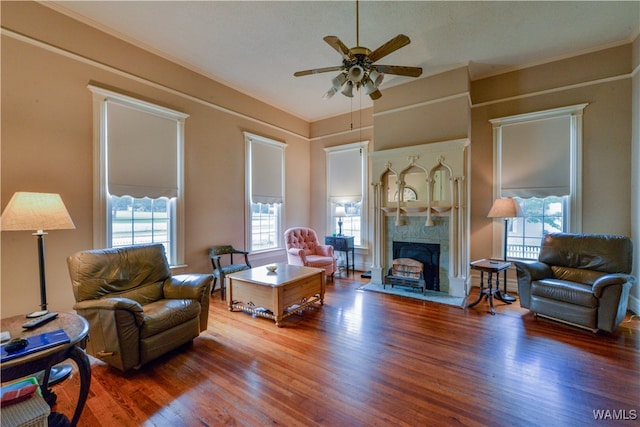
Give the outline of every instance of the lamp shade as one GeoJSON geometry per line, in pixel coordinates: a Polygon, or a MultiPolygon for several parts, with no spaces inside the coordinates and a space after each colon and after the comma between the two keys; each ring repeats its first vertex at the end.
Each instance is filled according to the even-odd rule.
{"type": "Polygon", "coordinates": [[[0,229],[3,231],[35,231],[46,230],[75,229],[75,226],[59,194],[51,193],[17,192],[12,197],[1,216],[0,229]]]}
{"type": "Polygon", "coordinates": [[[366,78],[364,82],[365,94],[369,95],[375,91],[377,89],[374,83],[371,79],[367,78],[366,78]]]}
{"type": "Polygon", "coordinates": [[[333,88],[337,91],[339,90],[346,81],[347,79],[347,74],[345,73],[341,73],[332,79],[333,88]]]}
{"type": "Polygon", "coordinates": [[[364,76],[364,72],[363,68],[359,65],[353,65],[348,71],[348,78],[351,82],[356,83],[361,81],[362,80],[364,76]]]}
{"type": "Polygon", "coordinates": [[[334,88],[336,87],[332,87],[324,94],[323,99],[330,99],[336,92],[337,94],[338,89],[334,88]]]}
{"type": "Polygon", "coordinates": [[[487,217],[492,218],[505,218],[520,217],[524,216],[524,215],[519,205],[515,199],[511,198],[500,198],[495,200],[487,216],[487,217]]]}
{"type": "Polygon", "coordinates": [[[338,217],[345,217],[346,215],[346,211],[344,206],[337,206],[335,210],[335,216],[338,217]]]}
{"type": "Polygon", "coordinates": [[[342,94],[348,97],[353,97],[353,85],[351,81],[348,81],[344,86],[342,92],[342,94]]]}
{"type": "Polygon", "coordinates": [[[374,69],[370,71],[369,76],[373,83],[376,88],[382,83],[384,76],[384,74],[378,72],[378,71],[374,69]]]}

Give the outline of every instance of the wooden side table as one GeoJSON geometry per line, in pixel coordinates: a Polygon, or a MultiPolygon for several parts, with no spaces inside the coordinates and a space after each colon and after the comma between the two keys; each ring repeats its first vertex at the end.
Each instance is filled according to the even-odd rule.
{"type": "Polygon", "coordinates": [[[45,372],[41,387],[43,396],[51,407],[55,404],[57,397],[49,387],[49,376],[52,367],[68,359],[72,360],[77,364],[80,378],[80,391],[75,411],[70,426],[76,426],[84,407],[89,392],[91,377],[91,369],[88,357],[84,350],[88,338],[89,326],[86,320],[82,317],[73,313],[59,313],[58,318],[34,329],[28,330],[23,329],[21,325],[27,320],[24,316],[16,316],[0,320],[1,330],[10,332],[12,338],[35,336],[47,332],[62,329],[66,332],[70,339],[69,343],[43,350],[0,363],[0,372],[3,382],[10,381],[34,374],[44,370],[45,372]]]}
{"type": "Polygon", "coordinates": [[[355,274],[355,253],[354,236],[325,236],[325,244],[333,246],[334,251],[345,252],[346,256],[346,268],[347,276],[349,273],[349,253],[351,253],[351,268],[353,273],[355,274]]]}
{"type": "Polygon", "coordinates": [[[489,301],[491,315],[495,315],[495,311],[493,303],[493,297],[495,293],[496,298],[508,304],[512,303],[502,297],[499,287],[499,276],[501,271],[506,277],[506,270],[511,266],[511,262],[498,261],[483,259],[470,263],[470,269],[480,270],[480,289],[477,300],[472,303],[467,305],[468,308],[475,306],[482,300],[483,296],[489,301]],[[488,272],[487,289],[484,288],[484,273],[488,272]],[[492,276],[495,272],[496,276],[495,283],[495,289],[493,289],[492,276]]]}

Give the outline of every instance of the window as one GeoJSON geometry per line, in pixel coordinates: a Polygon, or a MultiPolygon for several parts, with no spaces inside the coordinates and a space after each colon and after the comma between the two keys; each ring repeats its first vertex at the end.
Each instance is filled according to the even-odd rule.
{"type": "Polygon", "coordinates": [[[339,222],[342,222],[342,234],[354,237],[354,244],[361,247],[364,243],[362,230],[366,230],[365,219],[363,214],[366,196],[366,178],[367,164],[366,150],[368,142],[357,143],[327,148],[325,150],[327,154],[327,184],[328,202],[329,234],[338,234],[340,229],[339,222]],[[344,217],[341,212],[336,216],[336,210],[339,206],[344,208],[344,217]]]}
{"type": "Polygon", "coordinates": [[[282,216],[284,200],[284,178],[285,164],[284,151],[287,145],[279,142],[245,132],[247,183],[248,210],[247,221],[248,227],[247,234],[248,238],[247,247],[253,252],[282,248],[281,238],[282,232],[282,216]]]}
{"type": "Polygon", "coordinates": [[[149,243],[162,243],[165,247],[168,260],[172,266],[183,263],[183,214],[182,161],[184,121],[187,115],[97,87],[89,86],[94,95],[96,160],[98,176],[96,191],[97,200],[94,211],[95,223],[94,234],[97,247],[113,247],[149,243]]]}
{"type": "Polygon", "coordinates": [[[170,199],[165,197],[156,199],[146,198],[134,198],[130,196],[118,196],[110,195],[108,200],[109,206],[111,230],[110,247],[118,247],[138,244],[161,243],[165,246],[167,253],[171,253],[172,243],[175,239],[173,223],[175,202],[175,198],[170,199]]]}
{"type": "MultiPolygon", "coordinates": [[[[582,112],[587,103],[574,106],[490,120],[494,129],[494,145],[495,165],[494,169],[495,197],[513,197],[521,206],[524,216],[509,220],[507,235],[507,258],[537,259],[542,238],[546,233],[566,231],[581,232],[581,144],[582,112]]],[[[494,257],[502,258],[504,226],[502,220],[494,222],[494,257]]]]}
{"type": "Polygon", "coordinates": [[[510,226],[508,230],[507,257],[512,258],[537,259],[539,252],[541,239],[545,234],[550,233],[568,231],[566,226],[567,222],[565,217],[568,210],[569,196],[551,196],[543,198],[525,198],[515,197],[523,211],[524,217],[514,218],[509,221],[510,226]]]}

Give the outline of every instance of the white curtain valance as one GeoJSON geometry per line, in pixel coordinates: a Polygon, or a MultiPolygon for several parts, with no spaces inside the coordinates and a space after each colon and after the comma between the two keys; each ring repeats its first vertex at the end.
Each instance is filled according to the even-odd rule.
{"type": "Polygon", "coordinates": [[[525,198],[534,197],[563,196],[571,194],[571,115],[555,117],[518,123],[502,125],[500,142],[501,148],[501,197],[520,197],[525,198]]]}
{"type": "Polygon", "coordinates": [[[180,121],[149,112],[124,104],[106,99],[106,138],[108,190],[110,194],[118,196],[128,195],[137,198],[147,197],[152,198],[166,197],[170,198],[178,196],[178,173],[180,121]]]}
{"type": "Polygon", "coordinates": [[[331,203],[356,203],[362,201],[362,147],[328,152],[327,151],[328,197],[331,203]]]}
{"type": "Polygon", "coordinates": [[[283,203],[284,197],[284,149],[287,145],[263,140],[249,137],[249,148],[251,176],[251,203],[276,204],[283,203]]]}

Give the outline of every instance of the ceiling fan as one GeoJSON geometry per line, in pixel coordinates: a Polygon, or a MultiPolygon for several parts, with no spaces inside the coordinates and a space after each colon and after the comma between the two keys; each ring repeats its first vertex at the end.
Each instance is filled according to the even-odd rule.
{"type": "Polygon", "coordinates": [[[326,36],[322,39],[343,57],[342,65],[336,66],[299,71],[294,73],[295,77],[341,70],[340,74],[332,79],[332,86],[322,98],[329,99],[342,88],[342,94],[348,97],[353,97],[353,89],[364,88],[366,94],[374,100],[379,99],[382,95],[378,88],[382,82],[385,73],[390,74],[413,77],[420,77],[423,68],[417,67],[375,64],[375,62],[410,43],[410,39],[406,35],[400,34],[385,43],[373,51],[359,45],[359,12],[358,1],[356,1],[356,46],[349,49],[337,36],[326,36]]]}

